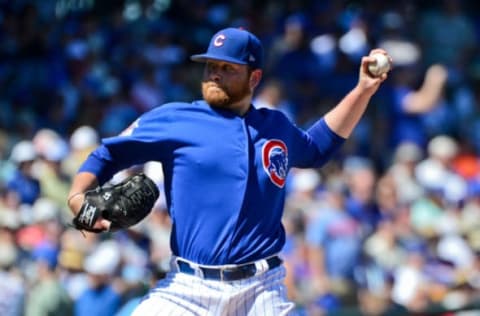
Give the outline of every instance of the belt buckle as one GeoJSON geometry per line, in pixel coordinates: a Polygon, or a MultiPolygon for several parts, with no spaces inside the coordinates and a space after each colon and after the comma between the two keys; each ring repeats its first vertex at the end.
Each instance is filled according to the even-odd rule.
{"type": "Polygon", "coordinates": [[[233,267],[226,267],[228,268],[224,268],[220,269],[220,277],[221,281],[232,281],[239,280],[239,278],[234,276],[234,275],[240,271],[238,267],[237,268],[233,267]],[[227,277],[225,273],[227,273],[228,277],[227,277]]]}
{"type": "Polygon", "coordinates": [[[237,265],[233,264],[228,264],[230,265],[225,265],[218,269],[219,271],[220,277],[220,281],[224,282],[226,278],[225,275],[225,271],[230,272],[234,272],[238,267],[237,265]]]}

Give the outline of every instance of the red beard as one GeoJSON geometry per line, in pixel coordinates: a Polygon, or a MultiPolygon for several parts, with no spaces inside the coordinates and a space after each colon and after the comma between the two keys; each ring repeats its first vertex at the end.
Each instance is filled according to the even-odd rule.
{"type": "Polygon", "coordinates": [[[237,102],[241,100],[246,96],[251,93],[251,91],[247,81],[237,85],[233,88],[227,88],[221,86],[215,82],[211,81],[203,81],[202,84],[202,94],[205,101],[212,106],[219,107],[226,107],[237,102]]]}
{"type": "Polygon", "coordinates": [[[212,106],[223,107],[227,106],[230,102],[230,97],[227,91],[221,87],[216,83],[212,81],[202,82],[202,93],[204,100],[212,106]]]}

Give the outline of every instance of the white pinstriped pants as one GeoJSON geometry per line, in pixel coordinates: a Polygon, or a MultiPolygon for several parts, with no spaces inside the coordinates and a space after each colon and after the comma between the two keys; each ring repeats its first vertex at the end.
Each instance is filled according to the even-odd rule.
{"type": "Polygon", "coordinates": [[[242,316],[293,316],[294,303],[288,301],[286,294],[286,288],[284,284],[285,268],[281,265],[260,275],[246,279],[235,281],[228,281],[206,280],[196,276],[183,273],[169,272],[165,279],[158,282],[156,288],[152,289],[146,297],[133,312],[132,316],[242,316]]]}

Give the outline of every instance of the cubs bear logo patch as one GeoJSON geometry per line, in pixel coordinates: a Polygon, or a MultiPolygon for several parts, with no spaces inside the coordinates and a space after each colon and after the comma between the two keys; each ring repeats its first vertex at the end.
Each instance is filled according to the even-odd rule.
{"type": "Polygon", "coordinates": [[[283,141],[275,139],[265,141],[265,143],[262,148],[262,161],[263,167],[265,171],[268,175],[270,179],[274,184],[280,188],[284,187],[288,171],[288,151],[287,147],[283,141]]]}

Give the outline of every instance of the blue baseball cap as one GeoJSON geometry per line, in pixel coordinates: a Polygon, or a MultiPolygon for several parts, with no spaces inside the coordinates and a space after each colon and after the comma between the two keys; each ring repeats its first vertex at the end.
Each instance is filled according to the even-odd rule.
{"type": "Polygon", "coordinates": [[[235,28],[226,28],[216,33],[211,40],[207,52],[203,54],[192,55],[190,60],[197,62],[205,62],[210,59],[234,63],[244,65],[248,65],[254,69],[262,68],[263,64],[263,48],[259,39],[251,33],[243,29],[235,28]]]}

